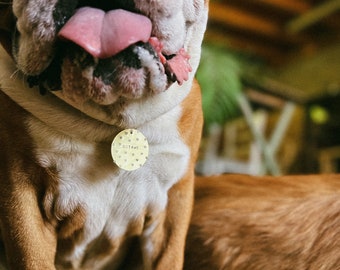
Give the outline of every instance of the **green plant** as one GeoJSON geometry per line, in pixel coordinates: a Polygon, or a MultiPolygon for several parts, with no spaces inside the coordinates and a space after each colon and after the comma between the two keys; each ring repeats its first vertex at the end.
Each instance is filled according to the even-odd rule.
{"type": "Polygon", "coordinates": [[[197,78],[201,85],[202,91],[202,99],[205,124],[205,130],[208,130],[212,123],[222,124],[235,117],[240,115],[240,110],[236,98],[242,89],[241,76],[241,62],[234,53],[228,51],[220,47],[211,45],[204,45],[202,49],[201,63],[197,72],[197,78]]]}

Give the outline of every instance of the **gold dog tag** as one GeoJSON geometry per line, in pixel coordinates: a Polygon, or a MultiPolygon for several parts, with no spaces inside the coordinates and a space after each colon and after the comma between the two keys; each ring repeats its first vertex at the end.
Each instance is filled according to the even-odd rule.
{"type": "Polygon", "coordinates": [[[113,140],[111,147],[111,152],[113,160],[118,167],[127,171],[132,171],[137,169],[143,166],[146,161],[148,157],[149,151],[149,147],[148,142],[144,135],[139,131],[135,129],[127,129],[120,132],[113,140]]]}

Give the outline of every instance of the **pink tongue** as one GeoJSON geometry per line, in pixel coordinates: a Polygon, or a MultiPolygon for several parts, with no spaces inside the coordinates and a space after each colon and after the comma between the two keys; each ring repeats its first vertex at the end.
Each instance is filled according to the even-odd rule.
{"type": "Polygon", "coordinates": [[[69,40],[80,46],[93,56],[99,58],[108,58],[118,53],[133,44],[140,41],[147,42],[150,38],[152,26],[151,22],[147,17],[121,9],[116,10],[112,10],[106,13],[102,10],[88,7],[84,7],[77,10],[76,12],[63,27],[58,34],[61,38],[69,40]]]}

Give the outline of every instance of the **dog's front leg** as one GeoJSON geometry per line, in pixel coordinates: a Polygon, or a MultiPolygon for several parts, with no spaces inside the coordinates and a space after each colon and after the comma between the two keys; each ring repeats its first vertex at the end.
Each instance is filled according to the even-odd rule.
{"type": "Polygon", "coordinates": [[[31,181],[27,174],[21,170],[11,168],[13,169],[5,176],[3,168],[0,174],[0,229],[5,248],[8,267],[14,270],[20,269],[37,270],[46,270],[55,269],[54,262],[56,247],[56,237],[54,229],[47,224],[41,213],[38,201],[38,189],[31,181]]]}
{"type": "MultiPolygon", "coordinates": [[[[149,229],[158,226],[152,233],[150,241],[145,240],[142,248],[144,257],[144,261],[148,265],[149,269],[166,270],[171,269],[178,270],[183,268],[184,247],[192,210],[193,200],[194,170],[195,164],[200,143],[200,136],[202,128],[203,118],[201,106],[201,100],[200,89],[195,80],[192,90],[189,95],[182,104],[183,112],[179,124],[179,130],[183,140],[190,149],[190,159],[184,177],[169,190],[168,195],[168,203],[165,211],[156,223],[152,223],[145,231],[149,229]],[[153,254],[151,257],[146,255],[152,251],[153,249],[153,254]]],[[[170,170],[177,170],[176,165],[170,170]]]]}
{"type": "Polygon", "coordinates": [[[53,228],[49,228],[44,221],[38,203],[36,189],[24,177],[20,177],[13,182],[20,183],[20,187],[16,186],[4,186],[4,179],[1,179],[0,189],[1,197],[1,210],[0,214],[2,238],[4,242],[8,268],[15,270],[19,269],[36,270],[48,270],[55,269],[54,263],[56,246],[56,237],[53,228]]]}
{"type": "Polygon", "coordinates": [[[25,112],[0,91],[0,192],[0,223],[1,237],[4,244],[9,269],[19,270],[46,270],[55,269],[54,265],[56,246],[56,237],[54,228],[43,217],[43,207],[40,203],[41,199],[44,195],[44,190],[50,178],[47,172],[36,163],[32,149],[32,142],[25,126],[25,120],[27,116],[25,112]]]}
{"type": "Polygon", "coordinates": [[[153,259],[151,269],[164,270],[170,269],[179,270],[183,268],[184,253],[185,241],[190,219],[193,200],[193,177],[187,176],[169,190],[169,200],[167,208],[161,224],[154,233],[152,237],[155,246],[158,246],[159,253],[153,259]]]}

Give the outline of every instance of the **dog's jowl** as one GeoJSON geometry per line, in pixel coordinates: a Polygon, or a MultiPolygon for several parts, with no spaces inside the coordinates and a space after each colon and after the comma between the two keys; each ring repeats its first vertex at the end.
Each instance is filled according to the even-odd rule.
{"type": "Polygon", "coordinates": [[[0,4],[0,113],[0,218],[1,240],[5,247],[6,261],[0,263],[11,269],[182,269],[184,244],[192,207],[194,166],[198,148],[202,123],[200,92],[194,77],[199,61],[201,44],[206,25],[208,4],[205,0],[163,0],[155,1],[133,0],[96,0],[51,0],[3,0],[0,4]],[[112,147],[112,141],[119,142],[112,147]]]}

